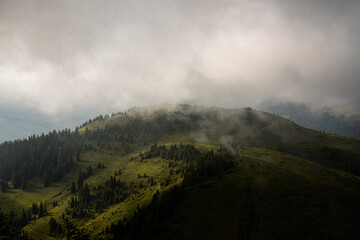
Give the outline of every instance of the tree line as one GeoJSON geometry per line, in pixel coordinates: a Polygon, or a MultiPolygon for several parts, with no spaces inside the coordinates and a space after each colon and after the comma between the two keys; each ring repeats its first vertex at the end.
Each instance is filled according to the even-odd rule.
{"type": "Polygon", "coordinates": [[[44,187],[48,187],[51,183],[59,180],[69,171],[74,162],[79,160],[80,156],[79,155],[80,149],[77,143],[81,137],[77,131],[72,132],[68,129],[59,132],[53,131],[46,135],[44,134],[38,136],[32,135],[27,139],[21,140],[17,140],[0,144],[0,169],[1,191],[5,192],[9,186],[8,182],[11,181],[13,188],[22,188],[24,191],[27,187],[27,182],[35,176],[39,176],[42,178],[44,187]]]}

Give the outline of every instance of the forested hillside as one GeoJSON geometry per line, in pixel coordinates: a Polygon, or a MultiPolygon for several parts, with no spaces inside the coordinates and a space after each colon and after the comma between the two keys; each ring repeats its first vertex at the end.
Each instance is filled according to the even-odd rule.
{"type": "MultiPolygon", "coordinates": [[[[164,105],[130,109],[126,112],[97,117],[84,123],[73,131],[67,129],[38,136],[34,135],[27,139],[7,142],[0,145],[0,176],[1,182],[0,205],[12,222],[31,237],[37,239],[207,239],[273,239],[277,238],[310,239],[328,239],[343,234],[343,239],[353,239],[358,237],[356,230],[360,211],[356,203],[360,192],[359,186],[360,164],[360,143],[356,140],[318,132],[301,127],[286,119],[269,113],[255,111],[250,108],[240,109],[230,109],[184,105],[164,105]],[[283,227],[272,226],[284,218],[283,227]],[[318,193],[318,197],[310,197],[318,193]]],[[[9,230],[4,231],[3,235],[11,234],[9,230]]]]}

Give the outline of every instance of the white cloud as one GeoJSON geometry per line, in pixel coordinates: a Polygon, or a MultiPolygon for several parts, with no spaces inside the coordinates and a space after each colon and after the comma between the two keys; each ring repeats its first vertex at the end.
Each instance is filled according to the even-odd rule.
{"type": "Polygon", "coordinates": [[[356,90],[360,88],[360,74],[357,64],[359,60],[359,17],[356,10],[360,10],[358,3],[349,1],[316,2],[306,1],[299,5],[297,1],[149,1],[1,1],[0,6],[0,47],[5,50],[0,54],[0,105],[16,106],[20,104],[51,116],[71,116],[80,112],[101,113],[125,109],[132,106],[156,103],[189,101],[209,105],[232,106],[255,105],[269,98],[286,99],[320,105],[324,104],[358,100],[359,96],[356,90]]]}

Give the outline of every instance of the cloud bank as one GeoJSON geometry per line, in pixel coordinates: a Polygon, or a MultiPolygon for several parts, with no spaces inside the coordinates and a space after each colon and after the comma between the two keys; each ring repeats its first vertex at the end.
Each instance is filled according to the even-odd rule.
{"type": "Polygon", "coordinates": [[[231,107],[255,105],[270,99],[293,101],[319,106],[359,101],[360,77],[360,2],[345,0],[294,1],[289,0],[197,1],[168,1],[164,0],[132,1],[79,1],[47,0],[19,1],[2,0],[0,4],[0,107],[29,109],[52,117],[70,117],[81,114],[95,114],[123,110],[132,106],[167,102],[172,103],[184,102],[231,107]]]}

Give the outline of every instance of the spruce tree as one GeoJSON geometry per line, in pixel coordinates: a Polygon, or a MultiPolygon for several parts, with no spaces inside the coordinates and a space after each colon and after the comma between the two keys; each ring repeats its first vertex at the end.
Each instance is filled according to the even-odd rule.
{"type": "Polygon", "coordinates": [[[28,219],[27,214],[24,209],[22,211],[20,223],[21,227],[26,226],[28,222],[28,219]]]}
{"type": "Polygon", "coordinates": [[[71,189],[71,193],[75,193],[76,191],[76,186],[74,180],[72,183],[71,189]]]}
{"type": "Polygon", "coordinates": [[[49,221],[50,231],[50,233],[54,233],[58,231],[58,224],[54,218],[52,216],[49,221]]]}
{"type": "Polygon", "coordinates": [[[1,185],[1,192],[5,192],[8,187],[7,183],[4,178],[3,180],[2,178],[1,185]]]}
{"type": "Polygon", "coordinates": [[[24,177],[23,177],[21,181],[21,188],[23,191],[26,190],[26,181],[24,177]]]}
{"type": "Polygon", "coordinates": [[[41,201],[40,203],[38,215],[39,219],[40,218],[44,216],[44,209],[43,204],[41,201]]]}
{"type": "Polygon", "coordinates": [[[37,213],[38,215],[39,210],[37,204],[38,203],[33,203],[32,206],[32,214],[36,215],[37,213]]]}

